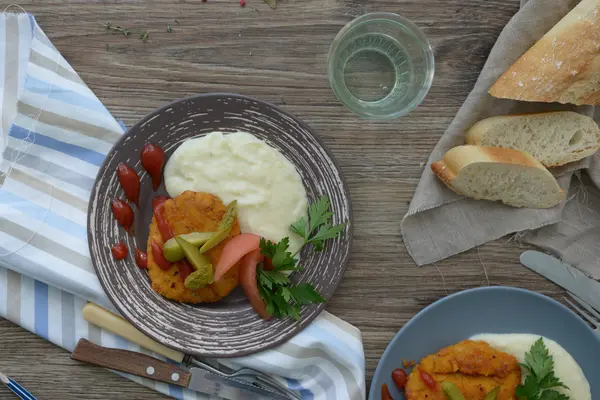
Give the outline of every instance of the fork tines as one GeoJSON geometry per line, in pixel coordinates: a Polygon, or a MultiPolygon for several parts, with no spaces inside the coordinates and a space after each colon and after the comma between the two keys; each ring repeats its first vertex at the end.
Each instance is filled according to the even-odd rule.
{"type": "Polygon", "coordinates": [[[563,297],[564,300],[572,307],[587,321],[591,324],[597,329],[600,329],[600,312],[596,310],[590,305],[580,298],[572,293],[568,292],[568,294],[575,302],[575,303],[567,298],[563,297]],[[587,312],[580,308],[583,307],[587,312]]]}

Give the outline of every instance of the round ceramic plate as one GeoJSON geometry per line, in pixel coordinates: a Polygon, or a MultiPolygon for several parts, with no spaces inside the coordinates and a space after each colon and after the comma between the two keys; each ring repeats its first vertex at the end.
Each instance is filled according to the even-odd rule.
{"type": "Polygon", "coordinates": [[[580,365],[590,384],[593,399],[600,396],[600,364],[597,359],[600,352],[600,339],[588,325],[577,315],[555,300],[537,293],[521,289],[505,287],[487,287],[460,292],[442,299],[423,309],[401,329],[387,347],[378,365],[370,389],[369,400],[377,400],[381,399],[381,384],[387,383],[393,398],[397,400],[405,399],[404,395],[395,386],[391,378],[392,371],[396,368],[402,368],[402,360],[418,360],[445,347],[466,339],[478,333],[529,333],[544,336],[554,340],[566,349],[580,365]]]}
{"type": "Polygon", "coordinates": [[[145,334],[159,342],[188,354],[221,357],[235,357],[261,351],[285,341],[297,333],[318,315],[325,304],[311,305],[302,309],[300,322],[289,318],[264,321],[252,310],[241,289],[237,289],[224,299],[214,304],[192,305],[170,301],[153,291],[146,272],[135,265],[133,248],[145,249],[152,212],[151,200],[157,195],[165,195],[164,183],[158,192],[153,192],[150,179],[140,164],[140,151],[145,144],[151,142],[161,146],[168,156],[186,139],[202,136],[214,131],[230,132],[239,130],[251,133],[280,151],[297,169],[301,176],[311,203],[324,194],[329,195],[335,223],[346,222],[347,228],[339,238],[329,241],[322,253],[307,251],[301,254],[304,270],[293,275],[295,282],[310,282],[327,300],[331,297],[342,278],[349,254],[352,230],[351,204],[346,184],[332,156],[308,126],[290,114],[270,104],[244,96],[227,94],[208,94],[177,101],[150,114],[130,129],[111,150],[99,172],[90,198],[88,228],[91,257],[99,279],[106,293],[123,316],[145,334]],[[136,211],[135,236],[127,234],[116,222],[111,212],[110,201],[114,198],[125,198],[116,173],[117,166],[122,161],[137,170],[141,180],[140,209],[136,211]],[[111,256],[110,247],[121,240],[125,241],[130,250],[128,259],[118,262],[111,256]]]}

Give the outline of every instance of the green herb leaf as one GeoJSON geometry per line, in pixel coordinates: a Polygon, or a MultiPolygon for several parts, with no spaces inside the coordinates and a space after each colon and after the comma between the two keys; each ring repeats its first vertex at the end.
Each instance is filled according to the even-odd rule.
{"type": "Polygon", "coordinates": [[[327,195],[323,195],[314,203],[309,207],[309,224],[308,235],[312,234],[316,228],[323,224],[327,223],[330,218],[332,217],[333,213],[329,211],[330,205],[329,199],[327,195]]]}
{"type": "Polygon", "coordinates": [[[545,390],[539,398],[539,400],[569,400],[569,397],[556,391],[552,390],[545,390]]]}
{"type": "Polygon", "coordinates": [[[318,232],[314,236],[310,238],[308,242],[314,245],[316,251],[322,251],[324,246],[324,240],[331,239],[336,237],[344,230],[345,226],[344,224],[340,224],[333,226],[326,224],[320,227],[318,232]]]}
{"type": "Polygon", "coordinates": [[[515,391],[515,395],[520,398],[523,397],[527,399],[532,399],[537,398],[539,391],[538,384],[535,376],[531,374],[527,376],[527,377],[524,383],[518,386],[515,391]]]}
{"type": "Polygon", "coordinates": [[[552,371],[549,373],[540,381],[539,386],[542,389],[548,389],[560,387],[567,389],[569,389],[564,383],[563,384],[557,376],[556,378],[554,371],[552,371]]]}
{"type": "Polygon", "coordinates": [[[261,254],[270,259],[274,267],[274,271],[292,271],[297,270],[296,265],[296,260],[289,250],[289,238],[286,237],[276,244],[263,238],[261,238],[259,246],[260,248],[261,254]]]}
{"type": "Polygon", "coordinates": [[[261,270],[261,274],[263,275],[272,282],[274,288],[274,286],[288,285],[290,282],[290,280],[288,276],[280,272],[276,271],[271,271],[261,270]]]}
{"type": "Polygon", "coordinates": [[[259,247],[262,255],[268,258],[272,259],[276,253],[277,251],[277,244],[274,243],[263,238],[261,238],[259,243],[259,247]]]}
{"type": "Polygon", "coordinates": [[[548,350],[543,342],[543,338],[539,338],[525,355],[525,361],[530,367],[537,379],[538,383],[542,381],[548,373],[549,374],[553,369],[554,365],[553,358],[549,354],[548,350]]]}
{"type": "Polygon", "coordinates": [[[326,301],[314,288],[311,284],[306,283],[302,284],[289,288],[289,292],[290,292],[295,302],[301,305],[306,305],[316,303],[321,303],[326,301]]]}
{"type": "Polygon", "coordinates": [[[554,390],[548,390],[548,389],[560,387],[568,389],[555,375],[553,358],[550,354],[541,337],[540,337],[525,354],[525,364],[520,364],[528,374],[524,383],[517,386],[515,393],[519,400],[569,400],[569,397],[554,390]]]}
{"type": "Polygon", "coordinates": [[[167,26],[166,30],[168,33],[172,33],[172,28],[170,24],[167,24],[167,26]]]}
{"type": "Polygon", "coordinates": [[[300,220],[290,226],[290,230],[298,235],[303,238],[306,239],[307,231],[306,233],[307,224],[306,220],[303,216],[300,220]]]}
{"type": "Polygon", "coordinates": [[[294,255],[289,250],[290,239],[287,237],[276,243],[261,238],[259,246],[261,254],[272,261],[273,270],[268,271],[261,268],[257,268],[257,283],[259,292],[265,303],[267,312],[271,315],[280,318],[291,317],[299,320],[301,306],[316,303],[321,303],[326,301],[310,284],[306,283],[294,286],[288,275],[282,271],[298,271],[303,269],[298,265],[295,256],[306,244],[312,244],[316,251],[322,251],[325,240],[337,237],[344,230],[345,224],[333,225],[329,222],[333,215],[330,209],[330,202],[328,197],[325,195],[320,197],[318,201],[309,207],[309,219],[303,218],[290,226],[290,230],[304,239],[303,244],[294,255]]]}
{"type": "Polygon", "coordinates": [[[139,38],[144,42],[147,42],[149,35],[149,30],[146,31],[141,33],[139,38]]]}

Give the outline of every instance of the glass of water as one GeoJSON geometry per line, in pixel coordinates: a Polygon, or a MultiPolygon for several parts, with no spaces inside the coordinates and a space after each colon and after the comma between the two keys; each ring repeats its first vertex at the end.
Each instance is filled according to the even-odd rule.
{"type": "Polygon", "coordinates": [[[430,89],[434,74],[434,57],[429,41],[416,25],[401,16],[391,13],[370,13],[362,16],[350,22],[338,33],[331,46],[328,59],[328,74],[329,82],[337,98],[352,111],[362,117],[372,119],[392,119],[406,115],[421,103],[430,89]]]}

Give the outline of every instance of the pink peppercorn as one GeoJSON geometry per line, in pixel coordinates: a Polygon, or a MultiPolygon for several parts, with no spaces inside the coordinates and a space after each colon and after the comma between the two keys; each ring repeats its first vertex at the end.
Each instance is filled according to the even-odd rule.
{"type": "Polygon", "coordinates": [[[241,7],[245,7],[246,3],[246,0],[240,0],[240,5],[241,7]]]}

